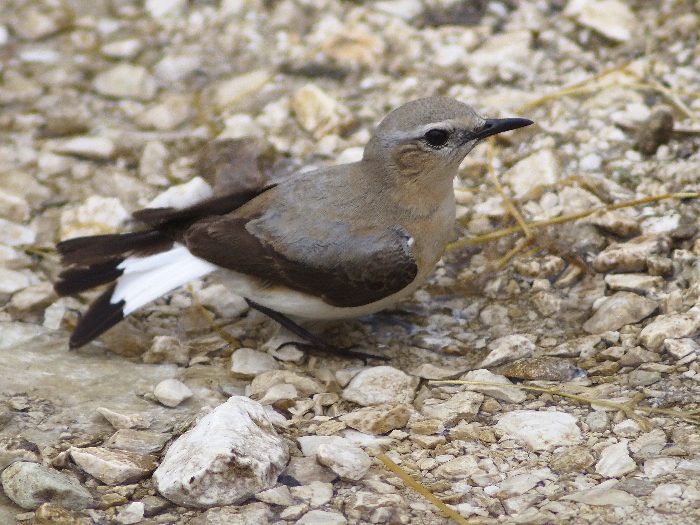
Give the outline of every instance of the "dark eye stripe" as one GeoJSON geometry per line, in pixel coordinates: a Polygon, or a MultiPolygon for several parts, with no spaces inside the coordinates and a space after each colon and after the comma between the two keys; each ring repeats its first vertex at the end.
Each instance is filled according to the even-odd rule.
{"type": "Polygon", "coordinates": [[[424,138],[429,145],[434,148],[439,148],[444,146],[447,142],[451,133],[443,129],[431,129],[425,133],[424,138]]]}

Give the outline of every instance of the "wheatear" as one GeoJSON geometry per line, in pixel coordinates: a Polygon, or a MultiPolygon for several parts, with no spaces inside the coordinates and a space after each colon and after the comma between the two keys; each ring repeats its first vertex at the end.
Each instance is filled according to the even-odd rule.
{"type": "Polygon", "coordinates": [[[191,207],[144,209],[133,215],[146,226],[142,231],[68,239],[57,245],[66,266],[54,288],[60,295],[75,294],[103,284],[113,283],[91,306],[80,320],[70,339],[71,347],[81,347],[141,307],[188,282],[219,270],[232,292],[246,298],[250,304],[304,337],[314,338],[287,318],[338,319],[367,315],[388,307],[410,294],[423,283],[441,257],[455,227],[453,180],[463,159],[478,142],[491,135],[533,124],[522,118],[484,119],[467,105],[450,98],[432,97],[411,101],[388,114],[378,126],[358,162],[296,174],[264,189],[213,198],[191,207]]]}

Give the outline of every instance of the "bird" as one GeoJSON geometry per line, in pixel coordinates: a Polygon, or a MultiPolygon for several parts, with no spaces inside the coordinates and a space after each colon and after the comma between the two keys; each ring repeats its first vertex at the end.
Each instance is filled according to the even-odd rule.
{"type": "Polygon", "coordinates": [[[410,101],[388,113],[375,129],[357,162],[298,172],[267,186],[210,198],[188,207],[145,208],[132,215],[143,226],[135,231],[73,238],[58,242],[57,249],[64,267],[53,286],[59,296],[74,295],[102,285],[109,285],[80,318],[68,342],[71,349],[85,345],[140,308],[191,281],[215,273],[231,291],[314,346],[331,348],[299,324],[304,320],[335,320],[365,316],[390,307],[414,292],[431,273],[454,234],[455,208],[453,181],[464,158],[480,141],[497,134],[533,124],[526,118],[483,118],[469,105],[449,97],[435,96],[410,101]]]}

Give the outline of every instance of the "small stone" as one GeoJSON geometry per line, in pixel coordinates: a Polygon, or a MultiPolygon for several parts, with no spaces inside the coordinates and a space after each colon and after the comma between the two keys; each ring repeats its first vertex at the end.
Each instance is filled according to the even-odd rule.
{"type": "Polygon", "coordinates": [[[343,390],[342,397],[347,400],[351,401],[363,406],[409,403],[413,400],[419,379],[408,375],[398,369],[388,366],[377,366],[362,370],[354,376],[347,387],[343,390]]]}
{"type": "Polygon", "coordinates": [[[165,17],[176,17],[181,15],[187,4],[186,0],[146,0],[144,7],[145,9],[152,18],[157,21],[165,17]]]}
{"type": "Polygon", "coordinates": [[[515,199],[519,199],[534,195],[537,190],[543,187],[554,185],[558,180],[560,169],[558,161],[555,154],[552,150],[546,149],[537,152],[519,161],[508,170],[503,176],[509,183],[514,192],[515,199]]]}
{"type": "Polygon", "coordinates": [[[194,205],[198,203],[214,196],[212,188],[202,177],[195,177],[188,182],[170,187],[155,197],[147,206],[147,208],[163,208],[167,207],[182,208],[194,205]]]}
{"type": "Polygon", "coordinates": [[[399,429],[405,427],[412,413],[412,409],[410,405],[404,404],[392,405],[385,404],[362,408],[341,416],[339,419],[348,426],[365,433],[375,435],[387,433],[395,429],[399,429]]]}
{"type": "Polygon", "coordinates": [[[658,302],[630,292],[618,292],[604,300],[592,316],[583,325],[584,330],[590,333],[600,333],[612,330],[616,330],[626,325],[638,322],[645,318],[655,311],[658,307],[658,302]]]}
{"type": "Polygon", "coordinates": [[[629,373],[627,382],[631,386],[648,386],[653,384],[657,382],[661,379],[661,374],[655,371],[639,370],[634,370],[629,373]]]}
{"type": "Polygon", "coordinates": [[[608,38],[617,42],[628,42],[637,31],[639,26],[637,18],[628,5],[617,0],[570,0],[565,10],[565,14],[575,18],[578,23],[595,31],[608,38]]]}
{"type": "Polygon", "coordinates": [[[594,463],[595,459],[586,446],[575,446],[573,447],[566,447],[565,449],[554,454],[549,462],[549,466],[554,470],[561,473],[578,472],[583,472],[594,463]]]}
{"type": "Polygon", "coordinates": [[[339,133],[350,121],[350,112],[344,107],[315,85],[308,84],[297,90],[292,98],[291,108],[302,128],[313,135],[316,139],[320,139],[327,135],[339,133]]]}
{"type": "Polygon", "coordinates": [[[302,516],[296,523],[298,525],[347,525],[347,519],[341,514],[332,511],[316,510],[311,510],[302,516]]]}
{"type": "Polygon", "coordinates": [[[588,426],[591,431],[595,432],[599,432],[604,430],[608,427],[609,419],[607,413],[603,411],[593,411],[585,417],[585,422],[588,426]]]}
{"type": "Polygon", "coordinates": [[[649,324],[643,329],[639,335],[639,342],[648,349],[656,352],[660,351],[665,340],[671,338],[676,338],[695,337],[700,331],[700,309],[693,308],[685,313],[679,314],[659,315],[649,324]]]}
{"type": "Polygon", "coordinates": [[[47,37],[67,28],[71,25],[75,15],[70,7],[70,4],[63,1],[41,1],[24,4],[19,4],[23,6],[17,13],[15,17],[11,20],[12,28],[21,39],[28,40],[38,40],[47,37]]]}
{"type": "Polygon", "coordinates": [[[506,377],[511,379],[552,381],[565,382],[582,378],[586,375],[584,371],[576,366],[569,360],[556,357],[546,356],[542,356],[518,360],[514,362],[499,367],[498,371],[506,377]]]}
{"type": "Polygon", "coordinates": [[[410,371],[411,375],[422,378],[432,380],[436,380],[452,378],[463,372],[467,368],[453,367],[450,368],[446,367],[441,367],[428,363],[424,363],[414,368],[410,371]]]}
{"type": "Polygon", "coordinates": [[[588,335],[567,341],[551,349],[546,350],[547,355],[550,355],[560,357],[578,357],[581,355],[590,355],[594,350],[596,345],[601,341],[601,337],[597,335],[588,335]]]}
{"type": "Polygon", "coordinates": [[[355,446],[336,443],[320,444],[316,453],[318,462],[328,467],[343,479],[355,481],[362,479],[371,465],[371,459],[363,450],[355,446]]]}
{"type": "Polygon", "coordinates": [[[657,276],[667,277],[673,275],[674,269],[673,261],[670,258],[656,255],[653,255],[646,258],[646,261],[649,274],[657,276]]]}
{"type": "Polygon", "coordinates": [[[614,486],[618,489],[629,493],[637,497],[641,497],[650,495],[654,489],[656,485],[650,481],[632,477],[628,477],[623,479],[614,486]]]}
{"type": "Polygon", "coordinates": [[[668,253],[670,246],[669,240],[665,237],[656,235],[643,235],[634,238],[624,243],[613,243],[595,257],[593,264],[593,268],[600,273],[615,272],[635,272],[644,271],[647,266],[647,258],[651,256],[664,255],[668,253]]]}
{"type": "MultiPolygon", "coordinates": [[[[20,311],[33,311],[48,306],[56,297],[51,283],[39,283],[27,286],[13,295],[9,305],[14,309],[20,311]]],[[[0,277],[0,282],[3,280],[0,277]]]]}
{"type": "Polygon", "coordinates": [[[115,429],[142,429],[149,428],[151,424],[151,420],[147,416],[140,414],[122,414],[103,407],[99,407],[95,410],[102,415],[115,429]]]}
{"type": "Polygon", "coordinates": [[[0,477],[4,493],[19,506],[25,509],[32,510],[47,502],[53,503],[72,510],[80,510],[94,506],[94,501],[89,491],[83,487],[74,479],[60,472],[37,463],[21,461],[17,461],[3,470],[0,477]]]}
{"type": "Polygon", "coordinates": [[[130,525],[138,523],[144,518],[145,505],[141,502],[132,502],[127,505],[120,507],[117,512],[116,521],[121,524],[126,525],[130,525]]]}
{"type": "Polygon", "coordinates": [[[23,438],[19,437],[7,438],[0,438],[0,472],[5,469],[9,465],[18,461],[38,463],[42,462],[41,452],[36,444],[23,438]]]}
{"type": "Polygon", "coordinates": [[[84,471],[108,485],[117,485],[136,482],[148,476],[157,466],[156,457],[119,450],[100,447],[93,447],[81,448],[71,447],[70,453],[73,460],[84,471]]]}
{"type": "Polygon", "coordinates": [[[613,427],[613,433],[621,437],[633,437],[637,435],[641,430],[639,423],[631,419],[625,419],[613,427]]]}
{"type": "Polygon", "coordinates": [[[266,353],[248,348],[239,348],[231,355],[231,365],[230,370],[234,377],[247,378],[252,378],[263,372],[279,369],[280,365],[273,357],[266,353]]]}
{"type": "Polygon", "coordinates": [[[62,212],[60,220],[60,236],[62,240],[75,237],[113,233],[126,221],[131,217],[119,200],[115,198],[108,198],[97,196],[91,196],[81,205],[75,208],[69,208],[62,212]]]}
{"type": "Polygon", "coordinates": [[[171,94],[163,97],[160,103],[150,107],[140,114],[135,119],[136,123],[142,128],[163,131],[173,130],[185,123],[192,115],[192,100],[190,96],[177,94],[171,94]]]}
{"type": "Polygon", "coordinates": [[[221,81],[214,86],[213,98],[215,105],[220,109],[224,109],[238,104],[244,100],[259,92],[271,78],[271,74],[267,71],[263,70],[257,70],[251,72],[229,78],[229,79],[221,81]]]}
{"type": "Polygon", "coordinates": [[[294,500],[291,495],[289,487],[285,485],[279,485],[279,486],[259,492],[255,495],[256,499],[269,504],[284,506],[286,507],[294,504],[294,500]]]}
{"type": "Polygon", "coordinates": [[[663,289],[665,283],[664,279],[658,276],[654,276],[643,274],[610,274],[605,276],[605,282],[610,289],[615,290],[626,291],[649,296],[654,294],[663,289]]]}
{"type": "Polygon", "coordinates": [[[450,460],[444,463],[434,470],[434,474],[439,477],[455,481],[469,478],[474,475],[483,474],[484,472],[478,465],[477,459],[469,455],[464,455],[450,460]]]}
{"type": "Polygon", "coordinates": [[[141,454],[149,454],[160,451],[171,437],[170,434],[136,430],[130,429],[121,429],[116,432],[105,442],[104,446],[108,448],[113,448],[141,454]]]}
{"type": "Polygon", "coordinates": [[[624,238],[629,238],[641,234],[641,228],[638,220],[624,215],[619,211],[605,211],[596,213],[587,219],[589,223],[594,225],[608,233],[624,238]]]}
{"type": "Polygon", "coordinates": [[[324,392],[324,388],[318,382],[313,379],[291,371],[285,370],[271,370],[257,375],[252,381],[250,385],[250,392],[251,396],[262,396],[266,394],[269,389],[275,385],[280,384],[288,384],[294,386],[300,396],[310,396],[314,394],[324,392]]]}
{"type": "Polygon", "coordinates": [[[691,355],[700,355],[700,346],[694,339],[688,338],[680,338],[678,339],[665,339],[663,346],[665,351],[675,359],[679,360],[691,355]]]}
{"type": "Polygon", "coordinates": [[[485,40],[483,44],[469,54],[467,68],[470,80],[477,85],[485,85],[497,75],[509,79],[518,74],[524,74],[523,65],[529,63],[532,58],[531,53],[533,37],[531,31],[522,29],[499,33],[485,40]]]}
{"type": "Polygon", "coordinates": [[[618,364],[621,366],[637,367],[645,363],[656,362],[661,359],[657,353],[646,350],[639,346],[627,350],[623,356],[618,359],[618,364]]]}
{"type": "Polygon", "coordinates": [[[484,396],[480,393],[469,391],[463,391],[453,394],[449,399],[445,400],[430,398],[425,400],[419,408],[422,415],[426,417],[443,421],[446,426],[454,425],[460,420],[470,421],[478,412],[480,407],[484,400],[484,396]]]}
{"type": "Polygon", "coordinates": [[[320,481],[328,483],[333,482],[338,476],[328,468],[317,463],[315,455],[310,456],[298,457],[292,457],[283,475],[292,479],[300,484],[308,484],[314,481],[320,481]]]}
{"type": "Polygon", "coordinates": [[[604,477],[613,478],[619,477],[635,470],[637,466],[634,460],[630,457],[628,449],[628,444],[627,440],[621,440],[619,443],[608,446],[601,451],[600,458],[595,467],[596,472],[604,477]]]}
{"type": "Polygon", "coordinates": [[[4,268],[0,268],[0,294],[13,294],[29,287],[32,282],[31,276],[29,274],[22,271],[17,271],[4,268]]]}
{"type": "Polygon", "coordinates": [[[489,368],[532,355],[536,348],[535,344],[528,338],[523,335],[516,334],[501,337],[491,342],[487,347],[490,352],[479,365],[479,368],[489,368]]]}
{"type": "Polygon", "coordinates": [[[175,407],[194,395],[187,385],[176,379],[167,379],[160,382],[154,389],[154,395],[159,402],[164,405],[170,407],[175,407]]]}
{"type": "Polygon", "coordinates": [[[676,483],[665,483],[657,486],[653,491],[651,495],[649,504],[652,508],[660,506],[674,501],[679,502],[683,493],[683,486],[676,483]]]}
{"type": "Polygon", "coordinates": [[[644,476],[651,479],[674,473],[679,462],[678,458],[666,458],[663,457],[659,458],[653,458],[647,459],[644,463],[644,476]]]}
{"type": "Polygon", "coordinates": [[[157,363],[173,363],[184,366],[188,364],[190,359],[190,347],[181,343],[178,338],[171,336],[155,336],[152,341],[150,347],[146,352],[142,354],[141,358],[144,363],[154,364],[157,363]]]}
{"type": "Polygon", "coordinates": [[[212,310],[220,317],[229,320],[233,320],[239,317],[249,309],[247,302],[241,297],[232,293],[231,290],[222,284],[214,284],[202,289],[198,292],[197,297],[202,305],[212,310]]]}
{"type": "Polygon", "coordinates": [[[33,244],[36,240],[36,233],[32,228],[6,220],[0,217],[0,243],[9,246],[16,246],[28,244],[33,244]]]}
{"type": "Polygon", "coordinates": [[[68,155],[89,159],[100,160],[106,160],[112,158],[116,150],[114,143],[109,139],[105,137],[93,136],[80,136],[53,143],[49,146],[53,152],[68,155]]]}
{"type": "Polygon", "coordinates": [[[333,495],[333,488],[332,484],[318,481],[313,481],[306,485],[291,487],[290,494],[298,500],[302,500],[313,508],[322,506],[330,502],[333,495]]]}
{"type": "MultiPolygon", "coordinates": [[[[486,395],[503,401],[515,403],[522,403],[527,398],[527,394],[522,390],[518,388],[505,386],[501,387],[494,385],[465,385],[465,389],[480,392],[486,395]]],[[[478,369],[466,373],[460,380],[477,382],[496,383],[506,385],[513,385],[505,376],[496,374],[484,369],[478,369]]]]}
{"type": "Polygon", "coordinates": [[[157,90],[157,85],[154,79],[146,69],[142,66],[123,63],[99,73],[95,78],[93,82],[93,86],[98,93],[105,96],[115,98],[130,98],[145,101],[151,100],[155,97],[157,90]]]}
{"type": "Polygon", "coordinates": [[[30,208],[26,199],[20,196],[0,188],[0,216],[12,221],[21,222],[28,220],[30,215],[30,208]]]}
{"type": "Polygon", "coordinates": [[[305,504],[300,504],[287,507],[280,512],[280,519],[287,520],[295,520],[299,518],[308,511],[309,507],[305,504]]]}
{"type": "Polygon", "coordinates": [[[673,114],[669,108],[662,107],[654,111],[647,120],[639,124],[635,138],[635,148],[645,155],[651,155],[655,154],[660,145],[667,144],[672,136],[674,125],[674,119],[673,114]]]}
{"type": "Polygon", "coordinates": [[[125,39],[117,40],[103,44],[100,49],[100,52],[104,55],[111,58],[126,59],[131,59],[138,55],[143,50],[143,44],[139,39],[133,38],[129,38],[125,39]]]}
{"type": "Polygon", "coordinates": [[[533,450],[549,450],[557,446],[574,445],[581,441],[581,433],[576,423],[576,418],[565,412],[545,411],[519,410],[507,413],[500,417],[496,427],[509,436],[524,442],[533,450]]]}
{"type": "MultiPolygon", "coordinates": [[[[241,506],[224,506],[210,509],[188,522],[189,525],[270,525],[272,518],[272,512],[267,504],[260,502],[256,502],[241,506]]],[[[161,524],[164,521],[160,520],[161,524]]]]}
{"type": "Polygon", "coordinates": [[[236,504],[267,488],[273,487],[289,458],[287,448],[268,419],[261,404],[244,397],[234,395],[225,403],[217,407],[206,415],[191,429],[177,439],[170,447],[153,477],[156,488],[165,497],[177,504],[202,508],[236,504]]]}
{"type": "Polygon", "coordinates": [[[631,506],[636,503],[636,499],[628,493],[621,490],[606,487],[602,488],[594,487],[594,488],[582,490],[562,497],[562,499],[597,506],[603,506],[622,507],[631,506]]]}

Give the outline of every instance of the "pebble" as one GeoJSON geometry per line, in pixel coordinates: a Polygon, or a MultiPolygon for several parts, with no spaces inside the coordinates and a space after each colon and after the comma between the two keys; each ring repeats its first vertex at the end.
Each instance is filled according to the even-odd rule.
{"type": "Polygon", "coordinates": [[[343,515],[336,512],[314,509],[306,513],[297,521],[297,525],[347,525],[347,520],[343,515]]]}
{"type": "Polygon", "coordinates": [[[594,225],[608,233],[624,238],[628,238],[639,235],[641,232],[639,221],[634,218],[623,215],[621,211],[603,211],[596,213],[587,219],[589,223],[594,225]]]}
{"type": "Polygon", "coordinates": [[[229,288],[222,284],[213,284],[202,289],[198,292],[197,297],[201,304],[207,308],[213,310],[216,315],[227,320],[233,320],[239,317],[249,309],[249,307],[245,300],[241,297],[232,293],[229,288]]]}
{"type": "Polygon", "coordinates": [[[600,458],[596,464],[595,471],[603,477],[614,478],[622,476],[636,470],[637,466],[635,462],[629,455],[628,444],[628,440],[621,440],[620,442],[606,447],[601,451],[600,458]]]}
{"type": "Polygon", "coordinates": [[[130,429],[118,429],[104,444],[105,447],[118,449],[141,454],[151,454],[160,451],[168,440],[172,437],[170,434],[130,429]]]}
{"type": "Polygon", "coordinates": [[[32,282],[32,275],[27,272],[12,270],[0,267],[0,294],[13,294],[29,287],[32,282]]]}
{"type": "Polygon", "coordinates": [[[676,339],[665,339],[663,345],[664,350],[675,359],[680,360],[685,358],[690,355],[694,355],[696,356],[700,354],[700,346],[694,339],[688,338],[680,338],[676,339]]]}
{"type": "Polygon", "coordinates": [[[133,38],[127,38],[108,42],[102,45],[100,49],[100,52],[107,57],[121,59],[131,59],[138,55],[143,49],[143,43],[139,39],[133,38]]]}
{"type": "Polygon", "coordinates": [[[321,443],[318,448],[316,454],[318,462],[328,467],[340,477],[347,480],[357,481],[363,478],[371,465],[371,459],[361,448],[343,443],[321,443]]]}
{"type": "Polygon", "coordinates": [[[627,492],[620,490],[607,487],[601,488],[595,487],[590,489],[586,489],[570,494],[563,496],[562,499],[582,503],[589,505],[600,506],[625,507],[634,505],[637,500],[627,492]]]}
{"type": "Polygon", "coordinates": [[[220,109],[225,109],[239,104],[246,99],[259,92],[268,82],[271,78],[271,73],[265,70],[256,70],[240,75],[234,76],[226,80],[218,82],[214,87],[213,96],[213,100],[216,106],[220,109]]]}
{"type": "Polygon", "coordinates": [[[295,92],[291,101],[291,108],[300,126],[306,131],[312,134],[314,138],[319,139],[331,134],[337,134],[347,125],[350,119],[350,111],[335,100],[314,84],[307,84],[295,92]]]}
{"type": "Polygon", "coordinates": [[[266,415],[262,405],[246,397],[234,396],[207,414],[193,427],[173,442],[153,476],[154,483],[160,494],[177,504],[202,508],[236,504],[259,492],[275,485],[277,478],[288,462],[289,456],[285,443],[278,435],[266,415]]]}
{"type": "Polygon", "coordinates": [[[33,244],[36,240],[37,235],[35,230],[29,227],[4,219],[0,216],[0,243],[9,246],[18,246],[28,244],[33,244]]]}
{"type": "Polygon", "coordinates": [[[0,188],[0,216],[4,217],[10,221],[21,222],[28,220],[30,216],[30,207],[26,199],[21,196],[7,190],[0,188]]]}
{"type": "Polygon", "coordinates": [[[111,233],[115,232],[118,228],[130,218],[130,214],[123,207],[119,199],[93,195],[78,207],[65,209],[60,215],[60,236],[62,240],[75,237],[111,233]]]}
{"type": "Polygon", "coordinates": [[[155,456],[141,454],[120,450],[101,447],[91,447],[81,448],[71,447],[70,454],[74,462],[84,471],[108,485],[117,485],[136,482],[150,475],[157,465],[155,456]]]}
{"type": "Polygon", "coordinates": [[[100,414],[116,429],[142,429],[149,428],[151,424],[151,419],[142,414],[123,414],[104,407],[99,407],[95,410],[100,414]]]}
{"type": "Polygon", "coordinates": [[[132,502],[128,504],[118,508],[117,512],[116,521],[121,524],[126,525],[130,525],[138,523],[144,518],[145,506],[143,502],[132,502]]]}
{"type": "Polygon", "coordinates": [[[292,385],[301,396],[308,396],[325,391],[321,384],[313,379],[291,371],[285,370],[271,370],[257,375],[250,384],[250,395],[255,396],[262,396],[266,394],[268,390],[275,385],[282,384],[292,385]]]}
{"type": "Polygon", "coordinates": [[[365,433],[375,435],[387,433],[395,429],[404,428],[407,424],[413,410],[411,406],[406,404],[391,405],[389,404],[384,404],[375,406],[365,407],[342,415],[339,419],[348,426],[365,433]]]}
{"type": "Polygon", "coordinates": [[[643,346],[652,351],[657,352],[661,351],[663,345],[665,340],[671,338],[678,338],[695,337],[700,331],[700,308],[693,308],[686,312],[679,314],[659,315],[640,332],[638,340],[643,346]]]}
{"type": "MultiPolygon", "coordinates": [[[[526,392],[521,389],[513,387],[499,387],[495,385],[465,385],[466,389],[482,393],[493,398],[512,403],[523,403],[527,397],[526,392]]],[[[506,385],[512,385],[511,381],[503,375],[498,375],[484,369],[479,369],[468,372],[459,379],[461,380],[479,382],[496,383],[506,385]]]]}
{"type": "Polygon", "coordinates": [[[628,42],[638,30],[639,23],[636,17],[628,5],[617,0],[570,0],[564,11],[566,15],[574,17],[578,23],[593,30],[610,39],[617,42],[628,42]]]}
{"type": "Polygon", "coordinates": [[[160,382],[155,388],[153,393],[157,400],[162,404],[169,407],[175,407],[179,405],[184,401],[190,398],[193,394],[189,387],[177,379],[167,379],[160,382]]]}
{"type": "Polygon", "coordinates": [[[333,487],[331,483],[316,481],[312,481],[311,483],[299,486],[291,487],[290,492],[291,496],[306,503],[311,507],[314,508],[322,506],[330,502],[333,495],[333,487]]]}
{"type": "Polygon", "coordinates": [[[511,379],[528,380],[536,380],[565,382],[583,378],[587,375],[583,370],[576,366],[569,360],[556,357],[546,356],[541,356],[519,360],[499,367],[498,371],[506,377],[511,379]]]}
{"type": "Polygon", "coordinates": [[[13,30],[21,39],[28,40],[39,40],[52,35],[71,26],[74,16],[73,10],[70,8],[70,4],[64,1],[40,1],[24,4],[15,17],[11,19],[11,25],[13,30]]]}
{"type": "Polygon", "coordinates": [[[518,74],[525,74],[526,70],[523,66],[531,60],[532,34],[529,30],[516,30],[512,31],[494,34],[475,50],[468,55],[468,65],[467,70],[470,80],[477,85],[484,85],[498,75],[502,77],[509,78],[518,74]]]}
{"type": "Polygon", "coordinates": [[[408,375],[401,371],[390,366],[378,366],[364,369],[354,376],[342,393],[342,398],[364,406],[409,403],[413,400],[419,379],[408,375]]]}
{"type": "Polygon", "coordinates": [[[34,462],[17,461],[2,471],[1,480],[4,493],[15,503],[24,509],[34,510],[44,503],[50,502],[72,510],[80,510],[94,506],[94,499],[88,490],[81,486],[77,480],[63,473],[34,462]]]}
{"type": "Polygon", "coordinates": [[[172,94],[163,97],[161,102],[150,107],[135,117],[135,121],[141,128],[162,131],[167,131],[176,129],[192,117],[192,98],[187,95],[172,94]]]}
{"type": "Polygon", "coordinates": [[[605,283],[611,290],[627,291],[649,296],[653,296],[663,289],[665,281],[662,277],[643,274],[610,274],[605,276],[605,283]]]}
{"type": "Polygon", "coordinates": [[[437,380],[453,378],[466,370],[466,368],[460,367],[445,367],[437,366],[431,363],[422,363],[422,364],[410,370],[411,375],[425,379],[433,380],[437,380]]]}
{"type": "Polygon", "coordinates": [[[165,17],[176,17],[181,15],[187,4],[187,0],[146,0],[144,7],[150,16],[157,21],[165,17]]]}
{"type": "Polygon", "coordinates": [[[662,377],[660,373],[655,371],[639,370],[634,370],[629,373],[627,380],[628,385],[633,387],[640,386],[648,386],[660,381],[662,377]]]}
{"type": "Polygon", "coordinates": [[[518,334],[504,336],[497,339],[488,344],[487,348],[490,352],[479,365],[479,368],[489,368],[519,359],[531,356],[534,352],[536,348],[535,344],[526,336],[518,334]]]}
{"type": "Polygon", "coordinates": [[[595,333],[599,334],[607,331],[616,330],[626,325],[638,322],[645,318],[655,311],[658,307],[658,303],[651,299],[629,292],[616,292],[615,294],[605,299],[591,317],[583,325],[583,329],[590,333],[595,333]]]}
{"type": "Polygon", "coordinates": [[[0,439],[0,472],[13,463],[18,461],[38,463],[41,463],[42,459],[41,452],[36,444],[21,437],[6,437],[0,439]]]}
{"type": "Polygon", "coordinates": [[[317,463],[315,455],[310,456],[298,457],[291,457],[289,464],[284,472],[284,476],[288,477],[300,484],[308,484],[314,481],[320,481],[329,483],[337,479],[337,475],[328,468],[317,463]]]}
{"type": "Polygon", "coordinates": [[[520,199],[535,195],[537,191],[543,187],[554,185],[558,180],[560,171],[560,167],[554,151],[547,149],[543,149],[519,161],[506,172],[504,176],[513,190],[515,199],[520,199]]]}
{"type": "Polygon", "coordinates": [[[460,420],[470,421],[477,414],[484,399],[483,395],[477,392],[467,391],[462,391],[454,394],[446,400],[431,398],[425,400],[420,407],[420,411],[425,417],[435,419],[442,421],[447,425],[454,425],[460,420]]]}
{"type": "Polygon", "coordinates": [[[635,137],[635,148],[645,155],[654,155],[658,149],[660,145],[667,144],[670,140],[673,132],[674,124],[674,119],[673,114],[669,108],[661,107],[653,112],[646,121],[639,125],[635,137]]]}
{"type": "Polygon", "coordinates": [[[507,435],[523,442],[534,451],[543,450],[549,450],[557,446],[574,445],[581,441],[581,433],[577,425],[577,419],[568,413],[551,411],[520,410],[506,413],[500,417],[496,426],[507,435]]]}
{"type": "Polygon", "coordinates": [[[234,377],[247,378],[252,378],[259,374],[267,371],[279,369],[280,365],[272,356],[266,353],[248,348],[239,348],[231,355],[231,365],[230,370],[234,377]]]}
{"type": "Polygon", "coordinates": [[[484,472],[479,466],[477,460],[473,457],[469,455],[463,455],[450,460],[444,463],[434,470],[434,474],[439,477],[454,481],[468,478],[475,475],[483,474],[484,472]]]}
{"type": "Polygon", "coordinates": [[[156,81],[144,66],[121,63],[107,70],[101,72],[94,78],[93,85],[95,90],[102,95],[113,98],[129,98],[144,101],[152,100],[155,96],[157,92],[157,86],[156,81]]]}
{"type": "Polygon", "coordinates": [[[679,462],[677,458],[660,457],[658,458],[651,458],[644,461],[644,466],[643,468],[644,476],[651,479],[674,473],[679,462]]]}
{"type": "Polygon", "coordinates": [[[116,148],[112,140],[106,137],[94,136],[81,136],[55,142],[49,145],[51,151],[65,155],[69,155],[94,160],[107,160],[112,158],[116,152],[116,148]]]}
{"type": "Polygon", "coordinates": [[[647,267],[647,258],[651,256],[664,255],[668,253],[670,246],[668,238],[657,235],[643,235],[634,238],[624,243],[613,243],[595,257],[592,264],[594,269],[599,273],[616,272],[635,272],[644,271],[647,267]]]}
{"type": "Polygon", "coordinates": [[[626,419],[616,424],[613,428],[613,433],[618,436],[623,437],[633,437],[639,434],[641,430],[639,423],[631,419],[626,419]]]}
{"type": "Polygon", "coordinates": [[[561,473],[580,472],[584,471],[593,464],[595,460],[588,447],[582,446],[571,446],[559,451],[552,455],[549,465],[553,470],[561,473]]]}
{"type": "Polygon", "coordinates": [[[190,347],[182,343],[177,337],[161,335],[163,336],[155,336],[152,341],[149,349],[141,355],[141,360],[145,363],[174,363],[183,366],[188,365],[190,358],[190,347]]]}
{"type": "Polygon", "coordinates": [[[195,204],[214,196],[212,188],[202,177],[195,177],[185,183],[171,186],[166,190],[158,195],[147,204],[146,208],[163,208],[167,207],[180,208],[184,208],[195,204]]]}
{"type": "Polygon", "coordinates": [[[256,499],[266,503],[288,507],[295,503],[291,495],[290,488],[286,485],[280,485],[260,492],[255,495],[256,499]]]}

